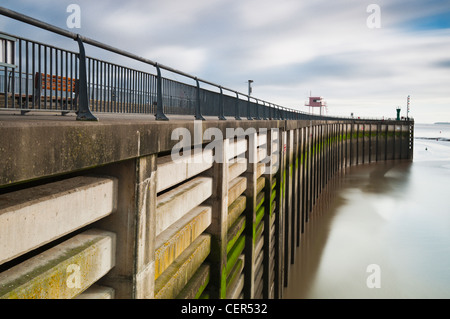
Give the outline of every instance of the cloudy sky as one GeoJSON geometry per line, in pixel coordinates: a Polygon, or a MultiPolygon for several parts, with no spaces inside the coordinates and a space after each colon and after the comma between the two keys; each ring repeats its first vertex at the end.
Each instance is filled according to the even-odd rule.
{"type": "MultiPolygon", "coordinates": [[[[78,0],[3,0],[0,5],[141,56],[246,94],[248,79],[253,80],[253,96],[282,106],[308,111],[304,105],[309,94],[323,96],[328,104],[328,114],[348,116],[352,113],[362,117],[395,117],[398,105],[405,117],[407,96],[411,96],[411,114],[419,124],[450,120],[450,1],[446,0],[258,0],[78,0]],[[77,4],[81,8],[80,28],[69,29],[67,6],[77,4]]],[[[62,39],[53,39],[51,34],[4,17],[0,17],[0,30],[17,35],[68,46],[62,39]]],[[[96,56],[88,46],[87,54],[96,56]]]]}

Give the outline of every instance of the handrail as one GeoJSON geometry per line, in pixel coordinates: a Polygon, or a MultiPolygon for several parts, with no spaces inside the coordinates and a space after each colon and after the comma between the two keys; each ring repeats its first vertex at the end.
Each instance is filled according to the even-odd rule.
{"type": "MultiPolygon", "coordinates": [[[[80,35],[50,24],[41,21],[9,9],[0,6],[0,14],[25,23],[30,24],[42,29],[53,32],[76,41],[79,39],[84,43],[118,54],[122,55],[127,57],[153,66],[195,80],[197,80],[204,83],[218,88],[222,87],[222,89],[232,92],[237,92],[237,91],[206,80],[176,69],[137,55],[133,53],[105,44],[91,38],[80,35]]],[[[239,93],[241,95],[248,96],[247,94],[239,93]]]]}

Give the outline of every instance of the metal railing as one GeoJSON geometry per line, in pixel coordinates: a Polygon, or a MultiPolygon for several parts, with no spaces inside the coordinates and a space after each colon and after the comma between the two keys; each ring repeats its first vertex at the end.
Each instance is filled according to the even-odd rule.
{"type": "Polygon", "coordinates": [[[215,116],[224,121],[228,116],[237,119],[323,119],[328,120],[345,118],[315,115],[283,107],[222,86],[113,47],[57,27],[5,8],[0,7],[0,14],[77,41],[79,52],[73,52],[35,41],[0,32],[0,56],[7,57],[15,61],[0,61],[0,109],[19,110],[24,114],[32,110],[60,111],[64,114],[68,112],[77,112],[77,120],[98,120],[91,112],[154,114],[157,120],[168,120],[167,115],[173,114],[182,115],[192,115],[199,120],[205,120],[204,116],[215,116]],[[156,74],[85,56],[85,43],[89,45],[153,66],[156,74]],[[189,84],[161,77],[161,70],[185,77],[194,83],[189,84]],[[215,91],[202,88],[206,85],[212,87],[215,91]]]}

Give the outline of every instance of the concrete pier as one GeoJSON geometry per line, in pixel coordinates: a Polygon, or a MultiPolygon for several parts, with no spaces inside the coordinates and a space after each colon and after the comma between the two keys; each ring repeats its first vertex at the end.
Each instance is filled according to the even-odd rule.
{"type": "Polygon", "coordinates": [[[413,122],[404,121],[346,120],[334,121],[284,120],[200,121],[180,120],[157,122],[144,116],[100,116],[100,122],[77,122],[68,117],[2,115],[0,119],[0,150],[2,164],[0,178],[0,298],[108,298],[131,299],[158,298],[267,298],[281,298],[285,286],[290,284],[289,268],[297,262],[296,249],[302,242],[302,236],[315,205],[320,205],[320,195],[330,180],[350,166],[379,161],[412,159],[413,122]]]}

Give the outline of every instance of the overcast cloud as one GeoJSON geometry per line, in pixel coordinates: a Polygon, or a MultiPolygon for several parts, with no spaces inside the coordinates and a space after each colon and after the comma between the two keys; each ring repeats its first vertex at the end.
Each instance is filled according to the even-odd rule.
{"type": "MultiPolygon", "coordinates": [[[[8,8],[67,29],[66,20],[69,15],[65,9],[72,3],[81,6],[81,28],[72,31],[131,52],[202,78],[245,93],[247,89],[247,80],[254,79],[253,96],[281,105],[306,111],[304,104],[309,94],[322,96],[328,101],[328,114],[349,116],[351,112],[360,117],[395,117],[397,105],[402,108],[402,115],[406,115],[406,97],[411,94],[411,115],[420,123],[450,120],[450,2],[446,0],[439,1],[315,0],[135,0],[122,1],[108,0],[97,1],[78,0],[3,0],[1,5],[8,8]],[[369,28],[366,21],[372,13],[366,10],[371,3],[381,8],[381,28],[369,28]]],[[[52,41],[67,46],[63,39],[53,39],[52,35],[4,17],[0,17],[0,30],[42,41],[52,41]]]]}

